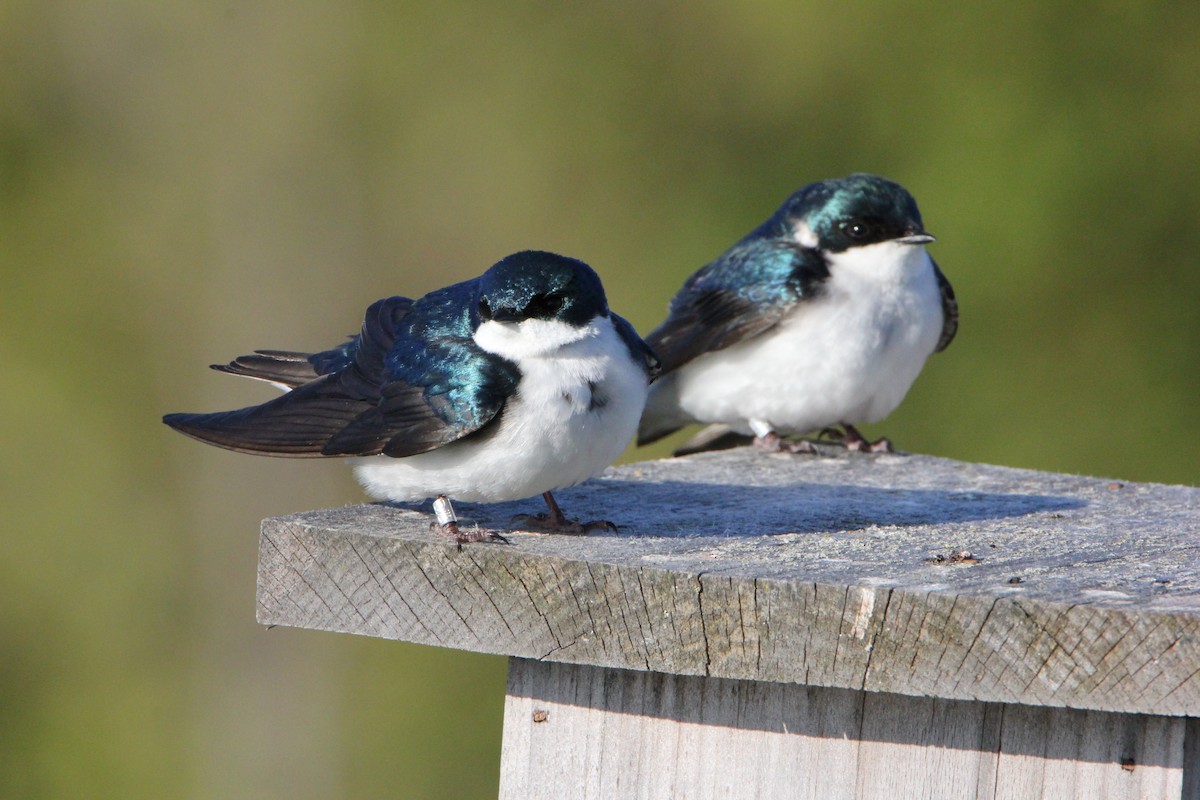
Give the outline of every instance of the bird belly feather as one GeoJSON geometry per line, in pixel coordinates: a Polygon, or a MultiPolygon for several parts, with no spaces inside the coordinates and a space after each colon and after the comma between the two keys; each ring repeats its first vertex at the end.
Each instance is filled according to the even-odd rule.
{"type": "Polygon", "coordinates": [[[792,315],[773,330],[720,351],[708,353],[681,368],[663,388],[674,397],[652,397],[649,406],[674,404],[691,421],[728,423],[741,433],[751,433],[750,420],[762,421],[781,434],[802,433],[840,423],[870,423],[884,418],[898,406],[936,345],[943,324],[940,295],[930,261],[923,249],[888,243],[841,253],[831,265],[831,276],[820,295],[799,305],[792,315]],[[882,267],[877,249],[894,248],[882,267]]]}
{"type": "Polygon", "coordinates": [[[415,501],[442,494],[467,502],[496,502],[519,499],[579,483],[603,471],[620,455],[635,431],[648,388],[645,372],[633,359],[608,318],[601,318],[585,328],[585,334],[557,347],[546,349],[512,341],[495,347],[518,364],[522,377],[515,394],[509,398],[498,420],[480,432],[426,453],[401,458],[375,457],[355,459],[357,479],[372,496],[399,501],[415,501]]]}

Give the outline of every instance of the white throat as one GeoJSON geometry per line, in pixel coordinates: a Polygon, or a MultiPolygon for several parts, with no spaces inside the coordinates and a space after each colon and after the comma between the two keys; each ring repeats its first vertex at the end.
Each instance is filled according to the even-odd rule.
{"type": "Polygon", "coordinates": [[[843,282],[851,284],[862,282],[878,287],[884,287],[908,283],[931,272],[928,255],[923,246],[903,243],[896,241],[886,241],[869,245],[854,247],[839,253],[828,254],[830,280],[836,284],[843,282]]]}
{"type": "Polygon", "coordinates": [[[482,323],[474,333],[474,341],[484,350],[517,363],[526,358],[537,358],[551,354],[568,345],[598,336],[600,332],[599,324],[605,318],[596,318],[587,324],[579,327],[557,320],[528,319],[518,322],[499,322],[490,320],[482,323]]]}

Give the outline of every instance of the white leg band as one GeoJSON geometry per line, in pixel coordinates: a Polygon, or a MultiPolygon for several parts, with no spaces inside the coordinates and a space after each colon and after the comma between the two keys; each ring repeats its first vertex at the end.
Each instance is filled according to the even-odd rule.
{"type": "Polygon", "coordinates": [[[458,521],[449,499],[444,495],[440,495],[433,500],[433,508],[438,524],[444,526],[458,521]]]}
{"type": "Polygon", "coordinates": [[[769,434],[773,432],[772,426],[765,421],[757,419],[748,419],[748,425],[755,435],[760,438],[764,438],[769,434]]]}

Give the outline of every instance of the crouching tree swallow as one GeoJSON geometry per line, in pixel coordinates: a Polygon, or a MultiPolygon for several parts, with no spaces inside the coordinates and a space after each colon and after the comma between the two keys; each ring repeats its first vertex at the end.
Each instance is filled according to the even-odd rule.
{"type": "Polygon", "coordinates": [[[891,450],[888,439],[869,444],[853,425],[878,421],[896,409],[930,355],[948,346],[957,330],[958,308],[951,286],[923,246],[935,239],[924,230],[916,202],[902,186],[877,176],[858,174],[812,184],[794,193],[770,219],[689,278],[670,303],[668,317],[646,340],[662,362],[662,377],[652,387],[638,432],[639,445],[649,443],[692,422],[719,423],[769,449],[811,450],[809,443],[787,444],[780,437],[841,425],[849,449],[891,450]]]}
{"type": "Polygon", "coordinates": [[[287,393],[258,406],[209,414],[169,414],[162,421],[186,435],[226,449],[261,455],[301,457],[351,457],[358,480],[372,496],[397,501],[418,501],[433,497],[439,528],[462,542],[504,538],[494,532],[460,530],[448,498],[495,503],[543,494],[551,513],[534,518],[543,528],[577,531],[586,527],[566,520],[550,492],[594,477],[617,458],[633,435],[658,364],[653,354],[627,321],[609,310],[600,278],[584,262],[544,252],[525,251],[506,257],[480,277],[433,292],[417,300],[391,296],[368,308],[361,333],[335,349],[313,354],[262,350],[213,369],[272,382],[287,393]]]}

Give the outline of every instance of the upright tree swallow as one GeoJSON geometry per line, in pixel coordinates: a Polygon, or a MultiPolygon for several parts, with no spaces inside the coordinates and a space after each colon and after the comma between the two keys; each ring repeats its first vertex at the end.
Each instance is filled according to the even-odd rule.
{"type": "Polygon", "coordinates": [[[812,184],[797,191],[766,221],[714,261],[694,273],[671,301],[667,318],[646,340],[661,361],[663,375],[652,387],[639,428],[639,444],[647,444],[692,422],[719,423],[769,449],[808,450],[809,443],[787,444],[780,437],[842,425],[846,445],[851,449],[891,450],[887,438],[869,444],[853,426],[881,420],[898,406],[930,355],[947,347],[956,333],[958,314],[954,291],[923,246],[935,239],[925,231],[915,200],[901,185],[874,175],[858,174],[812,184]]]}
{"type": "Polygon", "coordinates": [[[628,322],[609,310],[600,278],[584,262],[545,252],[525,251],[506,257],[478,278],[437,290],[415,301],[401,296],[379,300],[368,308],[360,334],[334,349],[313,354],[262,350],[213,369],[279,384],[287,393],[261,405],[211,414],[169,414],[162,421],[180,432],[219,447],[254,454],[299,457],[351,457],[358,480],[373,497],[416,502],[433,496],[439,527],[462,542],[504,538],[494,532],[460,531],[448,498],[493,503],[543,494],[551,513],[535,518],[547,529],[578,530],[560,511],[550,491],[575,485],[599,473],[618,457],[634,433],[658,362],[628,322]]]}

